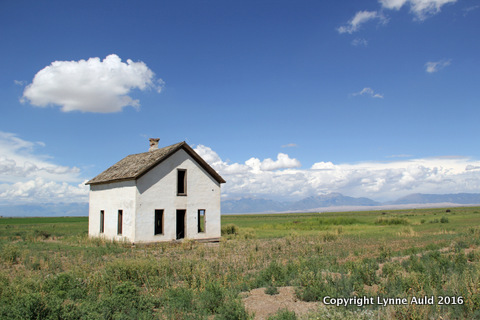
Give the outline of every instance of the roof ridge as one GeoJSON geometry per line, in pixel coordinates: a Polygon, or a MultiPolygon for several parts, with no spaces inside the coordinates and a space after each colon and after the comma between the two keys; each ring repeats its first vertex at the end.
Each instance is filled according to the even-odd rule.
{"type": "Polygon", "coordinates": [[[157,165],[182,148],[196,161],[198,165],[204,168],[208,174],[220,183],[225,183],[224,179],[203,159],[184,141],[155,150],[136,154],[128,155],[86,183],[88,185],[97,184],[101,184],[138,179],[157,165]]]}

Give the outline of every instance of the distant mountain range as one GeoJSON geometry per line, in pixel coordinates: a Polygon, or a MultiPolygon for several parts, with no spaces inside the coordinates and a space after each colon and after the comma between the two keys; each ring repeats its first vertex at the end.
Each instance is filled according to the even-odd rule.
{"type": "MultiPolygon", "coordinates": [[[[347,208],[350,210],[362,210],[362,208],[375,209],[393,209],[397,206],[419,207],[434,204],[441,204],[445,206],[462,205],[480,205],[480,193],[436,194],[422,194],[418,193],[409,195],[396,200],[382,203],[366,198],[358,198],[346,196],[339,193],[330,193],[330,194],[308,197],[298,201],[279,201],[257,198],[243,198],[236,200],[228,200],[222,201],[221,206],[222,213],[256,213],[279,212],[314,211],[323,208],[347,208]]],[[[0,205],[0,216],[17,216],[21,217],[46,216],[88,216],[88,203],[47,203],[45,204],[5,205],[0,205]]]]}
{"type": "Polygon", "coordinates": [[[255,198],[244,198],[236,200],[228,200],[222,201],[222,213],[250,213],[273,212],[306,211],[314,210],[319,208],[334,207],[392,207],[396,205],[408,205],[417,204],[421,205],[442,203],[454,205],[480,204],[480,193],[439,194],[412,194],[398,199],[398,200],[381,203],[368,198],[356,198],[343,195],[339,193],[329,193],[331,194],[308,197],[299,201],[285,202],[255,198]]]}

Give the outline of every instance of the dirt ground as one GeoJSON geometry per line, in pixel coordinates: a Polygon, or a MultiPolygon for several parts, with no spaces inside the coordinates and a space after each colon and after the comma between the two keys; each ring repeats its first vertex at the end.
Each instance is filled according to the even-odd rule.
{"type": "Polygon", "coordinates": [[[274,314],[281,309],[287,309],[290,311],[294,311],[299,318],[318,308],[319,304],[318,302],[304,302],[296,299],[294,287],[278,287],[279,294],[273,295],[269,295],[265,293],[265,288],[260,288],[254,289],[247,293],[244,293],[244,301],[247,311],[250,313],[254,312],[256,320],[266,319],[274,314]]]}

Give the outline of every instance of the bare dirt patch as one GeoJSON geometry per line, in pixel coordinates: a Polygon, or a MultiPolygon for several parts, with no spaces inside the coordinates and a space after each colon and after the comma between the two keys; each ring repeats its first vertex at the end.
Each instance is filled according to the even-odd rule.
{"type": "Polygon", "coordinates": [[[259,288],[251,290],[250,292],[244,293],[244,301],[246,309],[250,313],[254,312],[256,320],[266,319],[274,314],[279,310],[283,309],[287,309],[290,311],[294,311],[298,317],[301,317],[309,312],[318,308],[319,304],[318,302],[305,302],[297,299],[295,293],[295,288],[290,286],[288,287],[278,287],[279,294],[273,295],[269,295],[265,293],[265,288],[259,288]]]}

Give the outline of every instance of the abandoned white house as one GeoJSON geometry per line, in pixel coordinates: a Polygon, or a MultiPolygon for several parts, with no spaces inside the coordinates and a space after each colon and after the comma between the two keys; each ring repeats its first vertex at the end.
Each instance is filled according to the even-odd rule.
{"type": "Polygon", "coordinates": [[[224,179],[210,166],[184,141],[158,150],[158,139],[150,139],[150,150],[144,153],[129,155],[86,183],[90,185],[89,204],[89,236],[120,240],[127,240],[133,243],[166,241],[187,238],[191,239],[216,240],[220,238],[220,184],[225,183],[224,179]]]}

